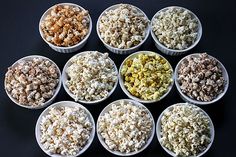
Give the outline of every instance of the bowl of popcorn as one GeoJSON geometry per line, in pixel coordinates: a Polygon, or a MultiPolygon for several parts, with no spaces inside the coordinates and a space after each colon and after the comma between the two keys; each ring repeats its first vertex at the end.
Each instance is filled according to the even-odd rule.
{"type": "Polygon", "coordinates": [[[118,71],[116,66],[114,62],[108,57],[108,53],[103,53],[96,51],[86,51],[77,54],[70,59],[68,61],[65,65],[62,74],[62,78],[63,86],[67,93],[76,101],[86,104],[96,104],[101,102],[105,100],[113,93],[117,86],[118,82],[118,71]]]}
{"type": "Polygon", "coordinates": [[[175,72],[175,84],[180,95],[181,95],[182,99],[188,102],[199,105],[205,105],[214,103],[221,99],[225,94],[228,88],[229,84],[229,77],[227,72],[224,66],[220,61],[206,53],[198,53],[192,54],[187,56],[180,60],[176,67],[175,72]]]}
{"type": "Polygon", "coordinates": [[[200,40],[202,35],[202,26],[200,21],[196,15],[194,13],[187,9],[182,7],[176,6],[170,6],[172,7],[167,7],[162,9],[156,13],[153,17],[151,21],[151,35],[155,43],[155,46],[162,52],[168,55],[170,55],[174,56],[183,54],[190,50],[196,46],[200,40]]]}
{"type": "Polygon", "coordinates": [[[153,103],[161,100],[168,95],[172,88],[174,83],[174,73],[172,68],[169,62],[162,56],[154,52],[148,51],[141,51],[134,53],[127,57],[123,62],[120,67],[119,72],[119,83],[122,89],[127,96],[132,99],[144,103],[153,103]]]}
{"type": "Polygon", "coordinates": [[[54,157],[63,157],[68,156],[73,157],[78,156],[85,152],[90,146],[94,138],[95,134],[95,125],[94,120],[90,112],[83,106],[77,103],[69,101],[62,101],[54,104],[45,109],[38,118],[35,129],[35,133],[37,142],[41,149],[48,155],[54,157]]]}
{"type": "Polygon", "coordinates": [[[126,54],[131,53],[137,51],[146,40],[148,37],[150,32],[149,25],[149,20],[145,13],[140,9],[135,6],[128,4],[117,4],[108,8],[104,11],[103,11],[98,19],[97,24],[97,33],[100,39],[103,43],[107,49],[114,53],[121,54],[126,54]]]}
{"type": "Polygon", "coordinates": [[[36,55],[31,55],[20,59],[8,68],[8,70],[5,75],[5,80],[4,82],[5,86],[5,90],[9,98],[16,104],[22,107],[30,109],[39,109],[49,105],[54,101],[61,87],[61,73],[58,67],[53,61],[48,58],[42,56],[36,55]]]}
{"type": "Polygon", "coordinates": [[[205,111],[198,107],[192,104],[184,103],[177,103],[165,109],[161,114],[158,119],[156,126],[156,131],[158,140],[164,150],[170,155],[174,157],[178,156],[193,157],[199,157],[205,154],[210,148],[214,140],[215,133],[213,124],[211,119],[205,111]]]}
{"type": "Polygon", "coordinates": [[[151,142],[154,136],[155,130],[155,125],[154,120],[151,113],[145,106],[140,103],[130,99],[122,99],[113,102],[106,106],[100,114],[97,123],[97,135],[99,140],[105,149],[113,154],[121,156],[129,156],[137,154],[141,152],[146,149],[151,142]]]}
{"type": "Polygon", "coordinates": [[[86,43],[89,37],[92,30],[92,21],[90,16],[87,10],[78,5],[70,3],[61,3],[53,6],[48,9],[42,16],[39,23],[39,31],[42,38],[52,49],[58,52],[63,53],[69,53],[74,52],[82,48],[86,43]]]}

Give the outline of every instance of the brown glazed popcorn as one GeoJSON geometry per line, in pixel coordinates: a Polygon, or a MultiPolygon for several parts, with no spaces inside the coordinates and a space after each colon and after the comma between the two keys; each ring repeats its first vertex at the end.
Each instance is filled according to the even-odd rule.
{"type": "Polygon", "coordinates": [[[45,17],[40,24],[40,27],[43,33],[44,39],[49,42],[56,46],[65,47],[67,47],[75,45],[82,41],[85,38],[89,31],[89,23],[90,23],[88,11],[75,6],[64,5],[57,5],[52,8],[52,9],[49,14],[45,17]]]}

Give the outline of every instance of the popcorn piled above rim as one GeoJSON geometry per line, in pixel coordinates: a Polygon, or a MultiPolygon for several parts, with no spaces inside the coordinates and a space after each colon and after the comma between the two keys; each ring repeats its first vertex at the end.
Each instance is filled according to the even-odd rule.
{"type": "Polygon", "coordinates": [[[100,39],[108,49],[112,52],[119,54],[126,54],[137,51],[140,46],[145,42],[149,34],[149,22],[148,18],[143,11],[136,7],[132,5],[128,4],[117,4],[108,8],[102,13],[98,19],[97,24],[97,33],[100,39]]]}
{"type": "Polygon", "coordinates": [[[174,80],[173,70],[169,62],[165,58],[158,54],[150,51],[139,51],[127,57],[123,62],[120,67],[119,74],[120,79],[119,80],[120,85],[125,94],[131,98],[137,101],[145,103],[152,103],[160,100],[166,96],[170,91],[173,85],[173,78],[174,80]]]}
{"type": "Polygon", "coordinates": [[[197,45],[202,35],[202,28],[201,23],[197,16],[194,13],[187,9],[182,7],[174,6],[170,6],[172,7],[167,7],[162,9],[155,14],[152,19],[151,24],[151,34],[157,48],[162,52],[168,55],[172,55],[172,56],[184,54],[185,53],[197,45]]]}
{"type": "Polygon", "coordinates": [[[96,103],[104,100],[110,96],[115,89],[117,85],[118,81],[118,71],[114,62],[108,57],[108,53],[102,53],[95,51],[86,51],[78,54],[71,58],[66,64],[63,71],[63,83],[64,87],[70,96],[77,101],[84,103],[96,103]]]}
{"type": "Polygon", "coordinates": [[[153,138],[154,134],[155,127],[154,120],[149,110],[144,106],[140,103],[129,99],[122,99],[113,102],[105,107],[101,113],[98,119],[97,124],[97,134],[99,139],[101,143],[107,150],[116,155],[124,156],[128,156],[133,155],[139,153],[145,149],[151,142],[153,138]]]}
{"type": "Polygon", "coordinates": [[[162,112],[158,119],[156,127],[157,136],[159,141],[161,145],[167,153],[174,157],[177,156],[192,157],[194,156],[199,157],[206,153],[211,146],[213,142],[214,138],[214,127],[212,122],[210,118],[205,111],[198,107],[194,105],[186,103],[179,103],[170,106],[162,112]]]}
{"type": "Polygon", "coordinates": [[[43,39],[50,47],[56,51],[63,53],[67,53],[74,52],[80,49],[86,44],[88,37],[89,37],[92,30],[92,20],[87,10],[86,10],[80,6],[72,3],[60,3],[53,6],[46,11],[42,16],[39,23],[39,30],[40,34],[43,39]]]}

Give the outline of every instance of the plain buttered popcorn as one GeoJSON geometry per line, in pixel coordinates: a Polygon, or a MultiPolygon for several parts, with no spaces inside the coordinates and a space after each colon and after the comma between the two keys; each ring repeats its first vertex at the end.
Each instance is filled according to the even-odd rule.
{"type": "Polygon", "coordinates": [[[68,79],[66,82],[66,84],[69,90],[74,94],[76,102],[78,100],[92,101],[96,100],[100,100],[108,96],[110,91],[113,89],[118,79],[117,74],[118,76],[118,73],[114,63],[113,62],[108,56],[108,52],[103,54],[99,52],[94,51],[91,51],[84,53],[74,57],[70,60],[70,65],[66,70],[67,76],[68,74],[68,79]]]}
{"type": "Polygon", "coordinates": [[[51,108],[49,112],[46,116],[42,117],[42,120],[40,124],[40,129],[41,133],[40,142],[41,142],[43,147],[52,154],[57,154],[69,156],[73,156],[75,155],[86,145],[91,133],[92,129],[92,124],[85,110],[79,107],[56,107],[52,108],[51,108]]]}
{"type": "Polygon", "coordinates": [[[101,136],[110,150],[117,151],[124,153],[134,152],[140,150],[146,143],[149,138],[150,138],[153,127],[152,118],[146,109],[140,106],[136,106],[131,102],[121,101],[117,104],[112,104],[111,108],[108,112],[98,118],[98,131],[101,136]]]}
{"type": "Polygon", "coordinates": [[[211,142],[210,127],[210,120],[200,108],[196,106],[187,103],[178,104],[174,105],[170,110],[164,111],[163,115],[161,119],[161,144],[168,149],[174,152],[178,156],[196,156],[200,153],[204,151],[211,142]]]}
{"type": "Polygon", "coordinates": [[[120,4],[116,7],[118,8],[111,9],[107,11],[103,14],[99,20],[98,30],[104,42],[113,47],[121,49],[127,49],[133,47],[137,45],[143,41],[145,37],[147,32],[146,32],[148,25],[148,20],[146,16],[139,10],[135,7],[131,5],[127,4],[120,4]]]}
{"type": "Polygon", "coordinates": [[[170,49],[176,49],[181,50],[185,49],[189,47],[196,41],[198,33],[198,23],[197,19],[193,17],[189,11],[182,8],[177,8],[171,7],[164,11],[160,11],[159,15],[157,15],[154,19],[152,23],[152,28],[154,33],[159,41],[165,46],[170,49]]]}
{"type": "Polygon", "coordinates": [[[57,5],[52,8],[50,14],[46,15],[45,19],[40,23],[40,29],[41,29],[43,33],[44,39],[54,45],[62,47],[66,47],[75,45],[80,42],[85,38],[89,31],[89,23],[90,23],[88,11],[82,9],[78,7],[66,5],[57,5]]]}

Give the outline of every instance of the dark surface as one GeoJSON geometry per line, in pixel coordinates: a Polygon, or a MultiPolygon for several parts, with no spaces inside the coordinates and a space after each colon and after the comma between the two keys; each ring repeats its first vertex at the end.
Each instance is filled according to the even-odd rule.
{"type": "MultiPolygon", "coordinates": [[[[3,84],[4,79],[4,75],[8,67],[17,60],[25,56],[35,54],[42,55],[48,57],[57,63],[61,70],[68,59],[77,53],[67,54],[61,54],[54,51],[41,39],[38,30],[38,23],[43,12],[56,3],[63,2],[67,2],[54,0],[46,1],[35,0],[15,1],[8,0],[1,3],[1,7],[0,11],[1,15],[1,54],[0,52],[1,64],[0,69],[1,73],[0,102],[1,106],[0,111],[0,156],[5,157],[23,156],[26,157],[37,157],[46,156],[39,147],[35,139],[35,134],[34,130],[37,118],[43,110],[30,110],[22,108],[14,104],[6,95],[3,84]]],[[[137,1],[122,1],[133,4],[142,9],[147,15],[151,19],[156,12],[164,7],[172,5],[177,5],[185,7],[191,10],[198,16],[202,23],[203,27],[203,35],[198,45],[188,53],[201,52],[207,52],[211,55],[219,59],[225,66],[228,71],[230,79],[230,85],[227,94],[217,103],[207,106],[202,107],[211,117],[215,126],[216,133],[214,142],[211,148],[205,156],[218,157],[226,157],[234,156],[235,148],[236,131],[235,127],[236,113],[236,106],[233,101],[233,97],[235,84],[235,73],[233,73],[235,57],[234,58],[235,44],[235,10],[236,5],[234,1],[214,1],[210,2],[200,1],[159,1],[155,0],[137,1]]],[[[97,18],[103,10],[112,5],[121,1],[112,0],[103,2],[101,1],[69,1],[80,5],[89,10],[93,21],[93,30],[86,46],[80,51],[91,50],[97,50],[103,52],[108,51],[99,39],[95,30],[97,18]]],[[[152,113],[156,122],[160,113],[167,107],[172,104],[182,101],[174,87],[171,92],[163,101],[153,104],[146,105],[152,113]]],[[[109,103],[115,100],[123,98],[127,98],[118,85],[118,87],[113,95],[106,101],[97,105],[85,105],[91,112],[96,122],[99,114],[104,107],[109,103]]],[[[151,145],[143,152],[137,156],[169,156],[161,147],[155,135],[151,145]]],[[[103,148],[96,136],[91,146],[82,156],[114,156],[103,148]]],[[[150,35],[147,40],[140,50],[151,50],[160,53],[155,47],[150,35]]],[[[114,60],[118,68],[125,56],[118,55],[110,53],[110,57],[114,60]]],[[[68,100],[72,100],[65,92],[63,87],[55,101],[68,100]]],[[[174,57],[163,55],[169,60],[174,68],[178,61],[185,56],[174,57]]]]}

